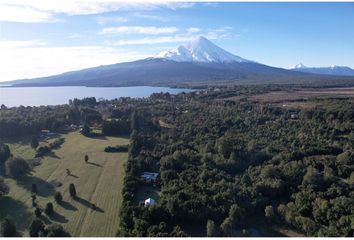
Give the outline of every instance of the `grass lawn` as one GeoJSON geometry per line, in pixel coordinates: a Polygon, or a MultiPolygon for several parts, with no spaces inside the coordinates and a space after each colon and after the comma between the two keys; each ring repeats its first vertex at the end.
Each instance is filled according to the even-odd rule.
{"type": "MultiPolygon", "coordinates": [[[[7,196],[0,199],[0,220],[6,217],[12,218],[24,236],[28,234],[27,228],[34,216],[34,209],[31,204],[31,183],[36,183],[38,188],[37,199],[38,205],[44,209],[46,202],[52,202],[56,213],[50,217],[43,214],[42,220],[46,223],[60,223],[73,236],[115,236],[119,220],[119,210],[121,202],[121,193],[124,174],[124,164],[128,156],[127,153],[107,153],[103,151],[106,146],[113,145],[128,144],[128,138],[107,137],[91,138],[85,137],[75,132],[63,135],[65,141],[61,148],[54,150],[54,155],[44,158],[42,164],[34,169],[31,174],[16,181],[9,178],[4,179],[10,187],[10,192],[7,196]],[[68,187],[70,183],[75,184],[78,197],[75,201],[69,196],[68,187]],[[60,191],[63,196],[64,203],[60,205],[56,204],[54,200],[55,191],[60,191]],[[47,183],[53,181],[61,182],[63,185],[55,189],[47,183]],[[89,163],[84,162],[84,154],[89,154],[89,163]],[[90,208],[93,202],[97,207],[96,212],[90,208]],[[71,170],[71,175],[67,176],[66,169],[71,170]]],[[[22,142],[17,143],[13,140],[9,145],[14,154],[25,158],[34,156],[34,152],[28,145],[24,146],[22,142]]]]}

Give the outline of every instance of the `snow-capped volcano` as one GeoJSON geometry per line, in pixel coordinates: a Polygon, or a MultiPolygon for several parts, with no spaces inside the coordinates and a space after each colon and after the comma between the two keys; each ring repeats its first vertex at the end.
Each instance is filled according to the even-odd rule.
{"type": "Polygon", "coordinates": [[[237,56],[230,53],[217,46],[207,39],[201,36],[200,36],[190,42],[186,45],[182,45],[176,48],[170,50],[164,51],[155,56],[155,58],[165,59],[174,61],[179,62],[200,62],[211,63],[216,62],[214,63],[244,62],[251,62],[238,56],[237,56]]]}

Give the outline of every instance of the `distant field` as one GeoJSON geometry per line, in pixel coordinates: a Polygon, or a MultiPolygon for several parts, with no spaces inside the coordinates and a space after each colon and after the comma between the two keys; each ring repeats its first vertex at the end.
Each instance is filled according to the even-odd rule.
{"type": "Polygon", "coordinates": [[[227,98],[225,100],[239,101],[243,98],[246,98],[251,101],[260,103],[265,104],[272,104],[288,108],[301,108],[308,109],[313,108],[320,105],[320,103],[314,101],[315,99],[334,98],[354,98],[354,87],[349,87],[347,88],[325,88],[315,89],[311,88],[307,89],[303,89],[284,91],[286,90],[278,91],[272,91],[267,93],[255,95],[247,96],[238,96],[227,98]]]}
{"type": "MultiPolygon", "coordinates": [[[[72,236],[115,236],[119,220],[119,210],[121,202],[121,193],[124,174],[124,164],[127,158],[127,153],[106,153],[102,150],[107,146],[112,145],[128,144],[128,138],[106,137],[88,138],[76,132],[64,135],[65,141],[61,148],[55,151],[53,156],[44,158],[42,164],[34,169],[31,175],[27,176],[16,182],[9,178],[5,179],[11,189],[8,196],[0,199],[0,220],[6,216],[14,220],[19,230],[26,236],[29,225],[34,216],[34,209],[31,204],[31,183],[37,183],[38,190],[37,199],[39,205],[44,209],[46,202],[53,202],[56,213],[50,218],[43,214],[43,220],[47,223],[61,223],[72,236]],[[70,199],[68,188],[69,183],[74,183],[78,196],[77,200],[70,199]],[[56,204],[53,197],[57,190],[63,194],[64,204],[60,205],[56,204]],[[54,189],[47,183],[53,181],[61,182],[63,185],[54,189]],[[84,154],[89,154],[89,164],[84,163],[84,154]],[[96,211],[90,209],[92,202],[98,207],[96,211]],[[67,176],[66,169],[70,170],[73,175],[67,176]]],[[[34,151],[28,146],[28,138],[20,142],[15,139],[9,144],[13,154],[28,159],[34,157],[34,151]]]]}

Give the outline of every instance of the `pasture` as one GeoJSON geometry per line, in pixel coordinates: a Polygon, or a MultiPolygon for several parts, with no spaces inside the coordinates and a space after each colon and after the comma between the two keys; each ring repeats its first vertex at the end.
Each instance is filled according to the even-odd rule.
{"type": "MultiPolygon", "coordinates": [[[[55,223],[62,224],[67,231],[73,236],[86,236],[107,237],[115,235],[119,220],[119,210],[121,203],[121,196],[124,174],[124,165],[128,157],[128,153],[107,153],[103,151],[106,146],[111,146],[128,144],[128,138],[109,137],[87,138],[76,132],[60,135],[65,138],[65,142],[49,156],[44,157],[41,164],[33,169],[29,175],[17,180],[5,178],[6,183],[10,186],[10,192],[7,196],[0,199],[0,220],[6,217],[12,219],[23,236],[28,236],[28,227],[34,217],[34,209],[31,198],[31,187],[33,183],[37,183],[37,204],[44,209],[46,204],[51,201],[54,205],[55,214],[49,217],[43,213],[41,218],[46,224],[55,223]],[[74,183],[78,197],[74,200],[69,196],[69,183],[74,183]],[[54,195],[57,190],[63,195],[63,203],[59,205],[54,201],[54,195]],[[84,157],[86,153],[89,157],[89,161],[85,164],[84,157]],[[92,204],[97,206],[96,210],[91,209],[92,204]],[[72,173],[67,175],[67,169],[72,173]]],[[[14,139],[8,142],[13,155],[29,159],[34,157],[35,152],[30,148],[28,138],[22,141],[14,139]]]]}

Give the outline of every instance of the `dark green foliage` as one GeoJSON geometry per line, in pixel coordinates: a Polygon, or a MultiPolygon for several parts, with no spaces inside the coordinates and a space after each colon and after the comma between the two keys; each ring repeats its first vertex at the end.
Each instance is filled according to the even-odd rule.
{"type": "Polygon", "coordinates": [[[70,237],[70,234],[67,232],[65,230],[62,226],[63,225],[56,224],[52,224],[48,226],[45,231],[46,233],[46,237],[70,237]]]}
{"type": "Polygon", "coordinates": [[[9,188],[4,181],[4,180],[1,176],[0,179],[0,197],[9,193],[9,188]]]}
{"type": "Polygon", "coordinates": [[[32,183],[31,190],[32,193],[37,193],[37,185],[34,183],[32,183]]]}
{"type": "Polygon", "coordinates": [[[114,147],[110,146],[107,147],[103,150],[106,152],[128,152],[129,146],[130,145],[118,145],[114,147]]]}
{"type": "Polygon", "coordinates": [[[90,136],[91,134],[91,130],[89,126],[85,124],[83,128],[82,129],[81,133],[85,136],[90,136]]]}
{"type": "Polygon", "coordinates": [[[30,168],[29,167],[28,163],[23,159],[21,158],[10,158],[6,163],[6,173],[14,178],[18,178],[28,173],[30,168]]]}
{"type": "Polygon", "coordinates": [[[37,138],[36,137],[32,137],[31,142],[30,144],[32,148],[36,149],[38,147],[39,143],[37,138]]]}
{"type": "Polygon", "coordinates": [[[63,198],[61,193],[60,192],[56,192],[54,198],[55,200],[58,204],[62,203],[63,198]]]}
{"type": "Polygon", "coordinates": [[[5,163],[5,162],[11,155],[10,149],[9,149],[8,145],[4,144],[0,142],[0,165],[4,163],[5,163]]]}
{"type": "Polygon", "coordinates": [[[48,215],[52,215],[54,212],[54,208],[52,203],[50,201],[48,204],[47,202],[45,209],[45,213],[48,215]]]}
{"type": "Polygon", "coordinates": [[[17,236],[17,232],[16,227],[12,221],[6,218],[1,222],[0,227],[0,236],[3,237],[15,237],[17,236]]]}
{"type": "Polygon", "coordinates": [[[35,221],[34,219],[30,225],[29,229],[29,233],[30,237],[39,237],[40,233],[45,231],[45,227],[44,223],[40,220],[39,219],[35,219],[35,221]]]}
{"type": "Polygon", "coordinates": [[[39,208],[37,206],[34,212],[36,217],[40,217],[42,213],[42,210],[39,208]]]}
{"type": "Polygon", "coordinates": [[[69,186],[69,191],[70,195],[72,198],[76,198],[76,189],[74,184],[72,182],[69,186]]]}

